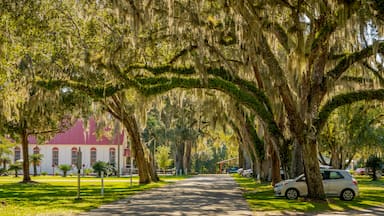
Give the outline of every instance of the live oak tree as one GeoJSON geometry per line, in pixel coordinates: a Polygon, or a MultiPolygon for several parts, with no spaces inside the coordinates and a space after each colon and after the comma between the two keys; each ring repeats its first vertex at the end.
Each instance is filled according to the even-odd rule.
{"type": "MultiPolygon", "coordinates": [[[[377,1],[364,2],[358,1],[333,2],[329,3],[316,1],[225,1],[217,3],[201,3],[190,1],[184,5],[181,1],[168,5],[171,16],[170,21],[175,27],[171,29],[180,36],[180,41],[190,40],[182,51],[192,53],[186,57],[196,57],[196,61],[192,63],[198,74],[202,74],[205,85],[177,77],[169,78],[169,72],[179,75],[186,71],[179,68],[166,69],[168,77],[163,76],[157,79],[152,79],[151,83],[163,83],[152,88],[157,90],[178,87],[197,87],[216,88],[234,95],[235,89],[229,90],[229,84],[234,84],[239,77],[253,80],[255,88],[272,104],[269,108],[269,114],[262,113],[262,109],[254,109],[274,136],[275,120],[279,122],[282,115],[282,126],[277,131],[284,132],[286,137],[290,137],[302,147],[304,167],[310,198],[324,199],[324,193],[319,169],[317,139],[327,117],[336,107],[362,100],[383,99],[383,93],[379,85],[372,86],[364,84],[356,85],[351,89],[340,87],[343,83],[337,82],[343,77],[351,75],[358,77],[371,72],[365,69],[364,63],[377,61],[375,57],[384,51],[384,45],[379,39],[382,35],[382,15],[376,15],[383,11],[382,5],[377,1]],[[225,70],[213,75],[222,78],[228,75],[226,86],[223,86],[225,81],[206,76],[210,74],[209,68],[219,61],[225,70]],[[233,52],[228,54],[229,50],[222,41],[224,33],[227,41],[235,41],[233,52]],[[375,35],[366,35],[373,27],[375,35]],[[265,89],[266,84],[273,88],[265,89]],[[273,118],[267,118],[272,112],[273,118]],[[238,53],[238,59],[233,53],[238,53]]],[[[144,68],[148,69],[158,76],[162,72],[158,66],[146,64],[144,68]]],[[[282,139],[274,139],[275,145],[280,147],[282,139]]],[[[380,79],[380,74],[371,73],[373,78],[380,79]]],[[[238,97],[247,106],[245,98],[238,97]]],[[[244,89],[244,86],[236,86],[244,89]]],[[[239,95],[245,95],[244,91],[239,95]]]]}
{"type": "Polygon", "coordinates": [[[133,91],[122,91],[106,98],[101,103],[104,107],[104,109],[123,124],[130,138],[131,143],[133,152],[135,158],[139,173],[139,183],[144,184],[149,183],[153,181],[155,182],[159,180],[155,168],[151,162],[153,159],[150,154],[148,154],[146,147],[143,145],[141,137],[141,129],[137,118],[134,112],[136,103],[135,101],[140,99],[140,97],[132,97],[133,91]]]}
{"type": "Polygon", "coordinates": [[[319,138],[320,152],[325,154],[330,157],[330,162],[322,161],[325,165],[329,165],[334,168],[345,169],[351,164],[352,160],[383,151],[383,146],[381,145],[383,137],[381,136],[383,130],[382,125],[384,119],[382,113],[382,104],[377,102],[362,102],[343,106],[335,110],[329,118],[322,131],[319,138]]]}
{"type": "Polygon", "coordinates": [[[312,0],[285,0],[269,1],[265,0],[231,1],[141,1],[98,1],[94,3],[74,3],[70,6],[83,9],[78,11],[81,16],[70,16],[74,27],[67,41],[68,46],[74,46],[79,58],[73,60],[77,64],[70,71],[83,79],[74,76],[48,83],[51,85],[66,85],[87,91],[94,95],[100,94],[107,97],[123,89],[134,88],[148,96],[162,93],[177,88],[207,88],[225,92],[254,113],[269,138],[268,143],[272,146],[275,153],[281,157],[282,152],[287,151],[289,143],[295,143],[303,156],[304,170],[308,187],[309,198],[320,199],[325,198],[318,162],[318,136],[331,112],[337,107],[363,100],[383,100],[384,91],[379,81],[371,85],[367,83],[356,84],[346,87],[346,82],[339,82],[344,78],[354,79],[369,76],[375,80],[382,80],[382,58],[378,58],[384,50],[384,44],[380,39],[383,35],[383,5],[379,0],[357,1],[338,1],[328,2],[312,0]],[[98,79],[89,80],[84,75],[91,75],[98,79]],[[86,67],[80,75],[79,65],[86,67]]]}
{"type": "Polygon", "coordinates": [[[51,43],[50,37],[44,33],[48,28],[44,8],[46,2],[35,3],[27,1],[18,3],[5,1],[1,1],[1,6],[2,32],[1,36],[3,45],[4,46],[1,65],[2,71],[7,74],[2,89],[1,111],[0,113],[3,133],[8,135],[17,142],[21,143],[23,160],[23,182],[30,182],[29,157],[28,145],[30,136],[35,136],[39,143],[59,132],[62,132],[70,126],[83,108],[87,110],[90,105],[86,97],[75,92],[68,88],[59,88],[53,91],[39,87],[36,82],[40,74],[44,74],[51,79],[57,79],[55,72],[62,69],[59,65],[51,64],[51,60],[50,51],[55,50],[55,45],[51,43]]]}
{"type": "MultiPolygon", "coordinates": [[[[210,2],[188,1],[190,2],[175,1],[147,4],[133,1],[131,7],[132,18],[136,24],[145,24],[143,18],[146,11],[158,11],[168,15],[169,33],[176,39],[173,46],[181,50],[168,60],[171,66],[154,60],[141,66],[122,67],[120,71],[126,76],[140,69],[151,72],[154,77],[135,79],[139,83],[138,88],[148,95],[178,87],[191,88],[210,88],[223,91],[236,98],[243,104],[254,110],[274,138],[272,144],[278,151],[283,144],[284,136],[295,141],[302,149],[304,169],[308,186],[309,198],[324,199],[324,192],[318,163],[318,147],[317,138],[328,116],[336,107],[362,100],[383,99],[383,91],[378,83],[373,86],[365,84],[355,85],[350,88],[343,88],[343,83],[339,82],[341,78],[349,76],[360,77],[369,72],[374,79],[380,79],[381,71],[374,73],[366,69],[366,65],[379,60],[375,57],[383,52],[384,46],[379,39],[382,35],[382,15],[377,15],[384,10],[379,1],[362,2],[358,1],[323,2],[315,1],[232,1],[210,2]],[[193,75],[203,77],[200,83],[193,75]],[[154,10],[161,7],[168,10],[154,10]],[[373,29],[375,34],[368,34],[373,29]]],[[[126,82],[126,86],[138,84],[126,82]]]]}

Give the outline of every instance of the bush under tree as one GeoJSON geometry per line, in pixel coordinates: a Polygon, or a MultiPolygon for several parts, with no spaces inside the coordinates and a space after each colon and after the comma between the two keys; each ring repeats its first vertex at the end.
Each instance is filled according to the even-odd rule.
{"type": "Polygon", "coordinates": [[[368,159],[367,160],[366,165],[367,169],[372,171],[372,174],[369,175],[371,176],[373,181],[377,180],[378,179],[377,175],[377,171],[379,171],[381,167],[382,163],[382,162],[381,158],[380,158],[375,155],[370,155],[368,159]]]}

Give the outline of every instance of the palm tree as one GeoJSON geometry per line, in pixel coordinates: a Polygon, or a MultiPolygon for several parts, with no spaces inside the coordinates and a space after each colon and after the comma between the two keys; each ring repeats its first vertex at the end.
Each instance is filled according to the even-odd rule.
{"type": "Polygon", "coordinates": [[[2,168],[5,170],[8,163],[10,163],[11,160],[9,156],[5,155],[1,155],[0,158],[0,164],[2,164],[2,168]]]}
{"type": "Polygon", "coordinates": [[[67,164],[62,164],[58,167],[63,173],[63,177],[66,177],[67,176],[67,172],[72,169],[71,165],[67,164]]]}
{"type": "Polygon", "coordinates": [[[94,171],[98,173],[98,177],[101,177],[101,172],[102,172],[106,173],[107,171],[108,164],[106,162],[102,161],[97,161],[92,167],[94,171]]]}
{"type": "Polygon", "coordinates": [[[14,171],[15,173],[15,177],[18,177],[18,171],[22,169],[22,164],[19,162],[15,162],[15,163],[10,165],[9,170],[14,171]]]}
{"type": "Polygon", "coordinates": [[[33,165],[34,176],[37,176],[37,166],[39,166],[42,160],[43,156],[42,154],[32,154],[30,157],[30,161],[33,165]]]}

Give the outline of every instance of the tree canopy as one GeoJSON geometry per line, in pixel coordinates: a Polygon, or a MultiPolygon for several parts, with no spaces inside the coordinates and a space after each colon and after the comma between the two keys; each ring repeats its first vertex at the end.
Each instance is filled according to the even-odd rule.
{"type": "MultiPolygon", "coordinates": [[[[4,38],[10,33],[14,39],[20,34],[26,36],[26,44],[37,45],[24,47],[32,53],[38,53],[35,48],[44,48],[44,55],[28,55],[32,60],[43,59],[42,64],[47,69],[36,75],[39,84],[49,89],[65,88],[80,90],[100,101],[114,97],[120,92],[132,89],[147,97],[164,93],[176,88],[198,88],[211,89],[227,94],[238,102],[240,106],[249,112],[249,121],[257,134],[268,144],[270,153],[280,160],[273,164],[275,172],[280,168],[280,162],[285,163],[284,155],[294,144],[303,157],[297,161],[303,164],[310,198],[324,199],[324,192],[318,162],[318,139],[327,119],[336,108],[364,100],[384,100],[382,82],[384,45],[383,38],[384,5],[378,0],[358,1],[278,0],[274,1],[262,0],[234,1],[230,0],[210,1],[185,1],[181,0],[157,1],[99,1],[91,2],[46,0],[35,3],[2,1],[9,13],[2,17],[4,28],[14,30],[1,32],[4,38]],[[22,25],[6,25],[9,19],[22,25]],[[36,28],[22,29],[23,25],[31,25],[36,28]]],[[[26,55],[10,49],[10,40],[1,43],[16,61],[26,55]]],[[[273,181],[278,181],[278,173],[273,181]]],[[[3,68],[9,63],[2,63],[3,68]]],[[[247,133],[252,134],[253,129],[247,133]]]]}

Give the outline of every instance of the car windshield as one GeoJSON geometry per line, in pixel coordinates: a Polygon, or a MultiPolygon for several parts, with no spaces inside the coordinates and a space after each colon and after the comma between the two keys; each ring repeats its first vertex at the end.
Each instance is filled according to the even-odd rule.
{"type": "Polygon", "coordinates": [[[305,177],[303,173],[302,175],[301,175],[295,179],[297,180],[295,181],[305,181],[305,177]]]}

